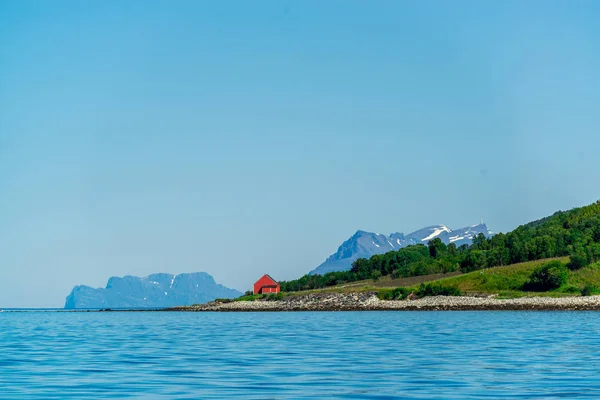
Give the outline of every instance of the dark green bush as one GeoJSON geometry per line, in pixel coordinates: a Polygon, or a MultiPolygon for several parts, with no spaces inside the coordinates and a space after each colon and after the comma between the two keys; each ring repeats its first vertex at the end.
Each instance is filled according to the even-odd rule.
{"type": "Polygon", "coordinates": [[[393,289],[392,294],[393,299],[396,300],[404,300],[410,293],[411,292],[407,289],[402,287],[398,287],[398,288],[393,289]]]}
{"type": "Polygon", "coordinates": [[[458,287],[447,285],[440,283],[422,283],[416,293],[417,297],[438,296],[459,296],[463,294],[458,287]]]}
{"type": "Polygon", "coordinates": [[[277,301],[282,299],[283,297],[282,293],[278,293],[274,294],[268,294],[265,299],[267,301],[277,301]]]}
{"type": "Polygon", "coordinates": [[[233,300],[235,301],[254,301],[263,297],[263,296],[259,294],[255,295],[253,294],[251,295],[245,295],[240,297],[236,299],[233,300]]]}
{"type": "Polygon", "coordinates": [[[571,255],[570,261],[568,264],[568,268],[571,270],[577,270],[582,268],[590,264],[590,260],[587,253],[582,250],[578,251],[571,255]]]}
{"type": "Polygon", "coordinates": [[[594,294],[598,291],[598,288],[596,286],[588,284],[586,284],[581,291],[581,295],[584,296],[590,296],[594,294]]]}
{"type": "Polygon", "coordinates": [[[393,300],[393,291],[389,289],[382,289],[377,292],[377,295],[380,300],[393,300]]]}
{"type": "Polygon", "coordinates": [[[380,289],[377,294],[377,295],[380,300],[404,300],[411,293],[408,289],[401,287],[393,289],[380,289]]]}
{"type": "Polygon", "coordinates": [[[565,286],[561,287],[560,291],[564,293],[573,293],[573,294],[582,292],[581,291],[580,288],[574,285],[567,285],[569,286],[565,286]]]}
{"type": "Polygon", "coordinates": [[[381,271],[377,270],[373,270],[375,271],[372,271],[371,276],[372,279],[375,283],[380,277],[381,279],[382,274],[381,271]]]}
{"type": "Polygon", "coordinates": [[[553,261],[536,268],[532,274],[529,281],[524,285],[523,289],[533,291],[546,291],[556,289],[563,285],[567,281],[568,275],[568,270],[566,266],[559,261],[553,261]]]}

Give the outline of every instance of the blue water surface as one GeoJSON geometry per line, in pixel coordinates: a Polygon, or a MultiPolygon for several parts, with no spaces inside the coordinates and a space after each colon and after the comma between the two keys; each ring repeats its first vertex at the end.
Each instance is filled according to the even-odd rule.
{"type": "Polygon", "coordinates": [[[309,399],[332,398],[361,399],[404,399],[600,398],[600,313],[592,312],[348,312],[234,313],[118,312],[87,313],[59,312],[0,312],[0,399],[136,398],[201,399],[226,398],[249,399],[309,399]]]}

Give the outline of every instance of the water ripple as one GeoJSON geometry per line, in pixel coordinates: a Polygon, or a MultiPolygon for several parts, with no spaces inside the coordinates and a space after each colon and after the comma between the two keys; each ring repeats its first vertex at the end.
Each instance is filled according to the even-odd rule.
{"type": "Polygon", "coordinates": [[[600,398],[600,353],[598,346],[600,320],[594,312],[470,312],[266,313],[3,313],[0,317],[0,399],[128,398],[213,399],[234,397],[245,399],[343,399],[504,399],[600,398]]]}

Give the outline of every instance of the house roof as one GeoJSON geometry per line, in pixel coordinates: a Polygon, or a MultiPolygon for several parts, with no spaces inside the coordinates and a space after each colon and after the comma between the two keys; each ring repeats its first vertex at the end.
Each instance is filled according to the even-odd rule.
{"type": "MultiPolygon", "coordinates": [[[[266,274],[264,275],[258,280],[257,280],[256,284],[257,283],[263,278],[266,277],[272,281],[275,285],[278,285],[277,281],[274,280],[270,275],[266,274]]],[[[263,287],[267,286],[268,285],[263,285],[263,287]]]]}

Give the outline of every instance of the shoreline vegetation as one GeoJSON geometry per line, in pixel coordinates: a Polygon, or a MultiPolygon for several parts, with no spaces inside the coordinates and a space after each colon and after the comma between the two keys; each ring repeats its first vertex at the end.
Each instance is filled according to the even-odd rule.
{"type": "Polygon", "coordinates": [[[600,263],[591,264],[573,271],[566,267],[570,261],[569,257],[562,257],[532,261],[460,274],[454,272],[442,275],[438,274],[401,279],[382,277],[375,281],[364,281],[307,291],[260,295],[247,294],[237,299],[218,299],[208,303],[167,309],[166,311],[234,312],[263,311],[460,311],[496,310],[517,311],[523,310],[544,311],[600,310],[600,291],[594,283],[600,282],[600,263]]]}
{"type": "MultiPolygon", "coordinates": [[[[600,200],[590,205],[565,211],[559,211],[548,217],[522,225],[508,233],[500,233],[487,237],[481,233],[474,237],[470,245],[465,244],[457,247],[454,242],[447,244],[435,237],[427,243],[412,245],[393,251],[355,260],[349,271],[330,272],[323,275],[306,275],[294,280],[280,282],[282,292],[301,292],[309,290],[321,289],[371,280],[377,282],[384,278],[391,280],[414,278],[422,276],[457,272],[463,274],[542,260],[555,259],[552,265],[542,266],[536,271],[527,271],[529,275],[523,275],[518,270],[513,279],[502,278],[507,287],[497,289],[530,292],[534,291],[541,292],[568,288],[571,275],[588,266],[600,262],[600,200]]],[[[590,285],[600,285],[600,280],[589,281],[590,285]]],[[[489,282],[488,286],[493,286],[494,282],[489,282]]]]}
{"type": "Polygon", "coordinates": [[[534,311],[553,311],[600,310],[600,296],[538,297],[523,297],[507,299],[499,299],[495,296],[433,296],[410,300],[381,300],[376,292],[361,292],[359,293],[313,293],[297,296],[285,296],[277,300],[237,301],[222,302],[218,301],[198,305],[172,308],[162,311],[213,312],[276,312],[299,311],[489,311],[494,310],[517,311],[527,310],[534,311]]]}

